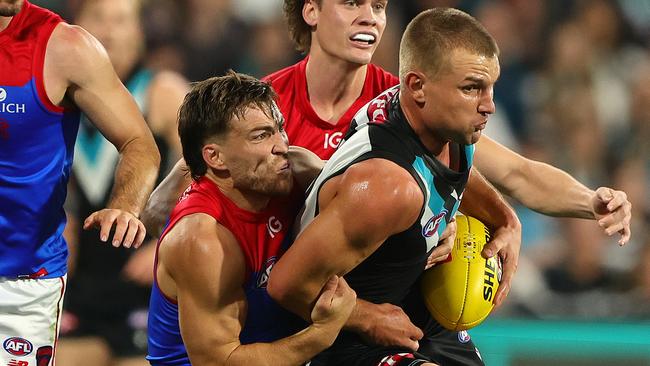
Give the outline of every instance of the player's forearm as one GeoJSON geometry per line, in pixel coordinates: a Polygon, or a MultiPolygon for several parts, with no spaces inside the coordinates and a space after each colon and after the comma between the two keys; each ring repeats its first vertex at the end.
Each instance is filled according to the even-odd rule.
{"type": "Polygon", "coordinates": [[[246,345],[241,345],[232,352],[225,363],[226,366],[253,365],[284,366],[302,365],[313,357],[327,348],[333,343],[340,329],[330,325],[310,325],[309,327],[293,335],[271,343],[258,343],[246,345]]]}
{"type": "Polygon", "coordinates": [[[162,229],[174,206],[184,191],[191,182],[191,178],[186,173],[186,165],[183,159],[180,159],[175,165],[170,172],[154,190],[150,196],[142,213],[141,219],[149,234],[155,236],[160,236],[162,229]]]}
{"type": "Polygon", "coordinates": [[[311,183],[318,175],[321,171],[326,161],[321,160],[316,154],[304,148],[297,146],[289,146],[289,158],[294,176],[297,182],[306,190],[311,183]]]}
{"type": "Polygon", "coordinates": [[[594,219],[593,212],[591,208],[591,199],[595,193],[565,172],[548,164],[530,160],[511,177],[510,183],[511,187],[505,189],[505,192],[526,206],[536,211],[547,215],[585,218],[594,219]]]}
{"type": "Polygon", "coordinates": [[[463,195],[463,199],[461,203],[460,210],[465,214],[476,218],[491,228],[498,228],[496,227],[516,229],[520,227],[520,223],[514,211],[503,198],[487,181],[475,168],[470,175],[469,181],[463,195]]]}
{"type": "Polygon", "coordinates": [[[374,318],[370,316],[371,314],[371,308],[369,308],[375,304],[371,303],[359,298],[357,298],[355,307],[354,308],[343,328],[346,330],[354,332],[358,334],[366,334],[372,325],[370,323],[374,318]]]}
{"type": "Polygon", "coordinates": [[[150,133],[149,133],[142,136],[135,138],[128,143],[124,145],[120,153],[120,159],[115,173],[113,190],[107,207],[121,209],[132,213],[138,217],[143,208],[147,199],[153,188],[158,172],[160,161],[160,154],[150,133]]]}

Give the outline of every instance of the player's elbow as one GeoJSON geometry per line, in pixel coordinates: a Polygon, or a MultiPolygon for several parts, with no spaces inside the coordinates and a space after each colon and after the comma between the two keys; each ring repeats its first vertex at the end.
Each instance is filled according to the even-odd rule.
{"type": "Polygon", "coordinates": [[[277,274],[273,272],[270,277],[267,286],[267,291],[269,295],[275,301],[284,306],[289,303],[290,293],[290,289],[286,281],[281,280],[283,276],[277,274]]]}

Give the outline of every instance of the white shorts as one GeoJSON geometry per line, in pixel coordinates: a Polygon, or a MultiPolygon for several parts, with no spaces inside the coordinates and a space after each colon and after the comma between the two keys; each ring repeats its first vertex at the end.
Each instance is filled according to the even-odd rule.
{"type": "Polygon", "coordinates": [[[48,279],[14,279],[0,278],[0,345],[0,366],[45,366],[54,365],[54,354],[62,310],[64,292],[66,285],[66,276],[48,279]]]}

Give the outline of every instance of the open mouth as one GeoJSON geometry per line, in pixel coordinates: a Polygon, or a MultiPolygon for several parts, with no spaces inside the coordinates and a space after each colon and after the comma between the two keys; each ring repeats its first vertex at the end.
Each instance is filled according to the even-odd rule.
{"type": "Polygon", "coordinates": [[[376,37],[374,34],[368,33],[357,33],[349,37],[351,41],[366,45],[373,45],[376,41],[376,37]]]}

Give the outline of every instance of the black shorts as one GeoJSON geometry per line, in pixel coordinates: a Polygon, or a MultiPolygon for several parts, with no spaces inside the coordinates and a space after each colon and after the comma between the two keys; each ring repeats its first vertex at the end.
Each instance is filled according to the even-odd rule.
{"type": "Polygon", "coordinates": [[[386,347],[366,344],[355,334],[343,331],[332,347],[315,357],[311,362],[311,366],[337,366],[341,365],[352,366],[380,366],[383,360],[388,357],[400,354],[411,354],[412,357],[406,356],[393,365],[404,365],[415,366],[425,362],[432,362],[446,366],[456,365],[461,366],[484,365],[478,351],[467,332],[458,332],[447,330],[438,324],[435,329],[431,328],[424,338],[419,341],[420,346],[417,352],[412,352],[407,349],[399,347],[386,347]]]}
{"type": "MultiPolygon", "coordinates": [[[[425,335],[419,342],[419,350],[413,354],[413,360],[421,360],[435,363],[446,366],[483,366],[484,364],[477,348],[466,331],[459,332],[446,329],[434,320],[425,306],[418,286],[414,286],[403,302],[402,307],[413,323],[421,329],[425,335]]],[[[384,358],[403,353],[412,353],[408,349],[397,347],[386,347],[366,344],[359,336],[353,333],[343,331],[339,336],[332,347],[315,357],[312,361],[312,366],[337,366],[341,365],[362,366],[378,366],[384,358]]],[[[398,365],[411,365],[412,361],[402,360],[398,365]]]]}

